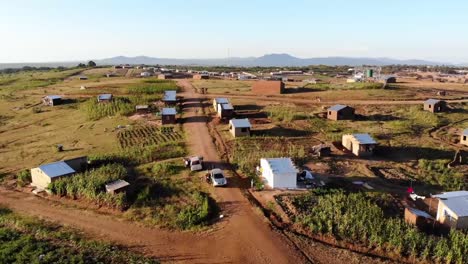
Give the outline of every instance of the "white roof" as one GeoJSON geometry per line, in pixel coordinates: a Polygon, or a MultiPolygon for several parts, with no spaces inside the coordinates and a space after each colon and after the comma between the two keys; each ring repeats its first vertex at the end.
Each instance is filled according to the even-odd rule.
{"type": "Polygon", "coordinates": [[[432,104],[430,105],[438,103],[441,101],[437,99],[429,99],[425,101],[425,104],[432,104]]]}
{"type": "Polygon", "coordinates": [[[214,99],[217,104],[224,104],[229,103],[229,100],[226,98],[216,98],[214,99]]]}
{"type": "Polygon", "coordinates": [[[408,207],[407,209],[414,214],[418,216],[425,217],[423,218],[433,219],[433,217],[426,212],[415,208],[408,207]]]}
{"type": "Polygon", "coordinates": [[[63,161],[60,161],[52,163],[39,166],[39,167],[49,178],[53,178],[65,175],[68,175],[76,172],[75,170],[71,168],[68,164],[63,161]]]}
{"type": "Polygon", "coordinates": [[[130,185],[129,183],[124,180],[117,180],[115,181],[105,185],[106,191],[114,191],[125,187],[130,185]]]}
{"type": "Polygon", "coordinates": [[[161,112],[163,116],[164,115],[176,115],[176,109],[174,108],[163,108],[161,112]]]}
{"type": "Polygon", "coordinates": [[[177,91],[173,90],[168,90],[167,92],[166,90],[163,98],[163,101],[176,101],[176,97],[177,91]]]}
{"type": "Polygon", "coordinates": [[[453,192],[446,192],[439,195],[433,195],[433,197],[439,198],[440,202],[444,204],[448,208],[459,217],[461,217],[468,216],[468,191],[455,191],[453,192]]]}
{"type": "Polygon", "coordinates": [[[464,135],[468,135],[468,128],[466,129],[464,129],[462,133],[464,135]]]}
{"type": "Polygon", "coordinates": [[[234,110],[234,106],[233,108],[232,104],[228,103],[224,103],[226,104],[221,104],[221,108],[224,110],[234,110]]]}
{"type": "Polygon", "coordinates": [[[248,119],[232,119],[231,118],[230,123],[233,127],[240,128],[251,128],[251,125],[248,119]]]}
{"type": "Polygon", "coordinates": [[[360,143],[358,144],[377,144],[377,142],[368,134],[353,134],[354,139],[360,143]]]}
{"type": "Polygon", "coordinates": [[[46,97],[52,100],[59,99],[61,99],[61,96],[55,95],[50,95],[46,96],[46,97]]]}
{"type": "Polygon", "coordinates": [[[291,159],[292,158],[266,158],[263,160],[266,160],[272,172],[277,173],[296,173],[298,172],[294,164],[291,159]]]}

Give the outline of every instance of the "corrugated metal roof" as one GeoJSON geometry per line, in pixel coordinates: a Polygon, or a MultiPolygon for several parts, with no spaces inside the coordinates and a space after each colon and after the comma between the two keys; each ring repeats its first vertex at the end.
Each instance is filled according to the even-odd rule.
{"type": "Polygon", "coordinates": [[[440,100],[436,99],[429,99],[425,101],[425,104],[428,104],[433,105],[440,102],[440,100]]]}
{"type": "Polygon", "coordinates": [[[331,111],[339,111],[349,106],[338,104],[336,105],[335,105],[329,108],[328,110],[331,111]]]}
{"type": "Polygon", "coordinates": [[[234,107],[229,103],[225,103],[227,104],[221,104],[222,109],[225,110],[234,110],[234,107]]]}
{"type": "Polygon", "coordinates": [[[462,133],[464,135],[468,135],[468,128],[466,129],[464,129],[462,133]]]}
{"type": "Polygon", "coordinates": [[[297,173],[298,171],[295,166],[291,159],[292,158],[267,158],[263,160],[267,161],[271,169],[274,173],[297,173]]]}
{"type": "Polygon", "coordinates": [[[426,212],[415,208],[408,207],[407,209],[414,214],[418,216],[424,217],[426,218],[433,219],[433,217],[426,212]]]}
{"type": "Polygon", "coordinates": [[[226,98],[216,98],[214,99],[217,104],[225,104],[229,103],[229,100],[226,98]]]}
{"type": "Polygon", "coordinates": [[[68,165],[68,164],[63,161],[59,161],[52,163],[42,165],[38,167],[49,177],[52,178],[70,174],[77,172],[68,165]]]}
{"type": "Polygon", "coordinates": [[[55,95],[50,95],[46,96],[46,97],[52,100],[59,99],[61,99],[61,96],[55,95]]]}
{"type": "Polygon", "coordinates": [[[240,128],[250,128],[251,126],[251,125],[248,119],[231,119],[230,122],[233,127],[240,128]]]}
{"type": "Polygon", "coordinates": [[[368,134],[364,134],[365,133],[361,134],[353,134],[352,136],[361,144],[377,144],[377,142],[368,134]]]}
{"type": "Polygon", "coordinates": [[[112,94],[102,94],[98,95],[98,100],[111,100],[112,98],[112,94]]]}
{"type": "Polygon", "coordinates": [[[138,110],[143,109],[147,109],[150,107],[147,105],[137,105],[134,107],[138,110]]]}
{"type": "Polygon", "coordinates": [[[441,194],[433,195],[432,196],[432,197],[444,199],[453,198],[463,196],[468,196],[468,191],[462,190],[463,191],[459,191],[445,192],[441,194]]]}
{"type": "Polygon", "coordinates": [[[115,191],[122,188],[129,186],[130,184],[124,180],[118,180],[111,183],[105,185],[106,191],[115,191]]]}
{"type": "Polygon", "coordinates": [[[161,112],[163,116],[164,115],[176,115],[177,113],[175,108],[163,108],[161,112]]]}
{"type": "Polygon", "coordinates": [[[468,216],[468,195],[466,196],[460,196],[451,198],[443,199],[442,199],[438,202],[441,202],[446,205],[447,209],[448,208],[459,217],[461,217],[468,216]]]}
{"type": "Polygon", "coordinates": [[[163,98],[163,101],[175,101],[177,100],[176,95],[177,97],[177,91],[173,90],[168,90],[167,92],[166,90],[163,98]]]}

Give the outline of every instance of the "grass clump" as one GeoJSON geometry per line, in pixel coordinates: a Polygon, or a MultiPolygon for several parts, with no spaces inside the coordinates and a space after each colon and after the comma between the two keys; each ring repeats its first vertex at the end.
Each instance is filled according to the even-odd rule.
{"type": "Polygon", "coordinates": [[[406,223],[400,218],[389,217],[385,215],[383,210],[376,204],[376,194],[356,193],[348,194],[340,190],[330,190],[328,191],[313,191],[307,194],[294,198],[294,205],[299,209],[299,213],[294,220],[316,234],[333,236],[337,239],[346,241],[354,244],[358,243],[372,249],[381,249],[387,253],[405,257],[417,258],[426,261],[435,261],[439,263],[466,263],[467,259],[466,250],[468,246],[468,234],[453,229],[447,237],[439,237],[431,236],[417,230],[417,228],[406,223]]]}
{"type": "Polygon", "coordinates": [[[97,102],[96,98],[91,98],[82,104],[81,108],[84,112],[89,120],[98,120],[104,117],[108,116],[123,115],[127,115],[135,111],[134,106],[128,98],[113,98],[112,102],[105,103],[101,103],[97,102]]]}
{"type": "Polygon", "coordinates": [[[301,120],[305,119],[309,117],[309,115],[302,113],[297,112],[294,108],[288,107],[271,107],[267,110],[266,110],[268,117],[277,122],[290,122],[296,120],[301,120]]]}
{"type": "Polygon", "coordinates": [[[31,174],[30,170],[24,170],[17,173],[16,177],[17,181],[17,185],[20,187],[23,187],[31,183],[31,181],[32,183],[31,174]]]}

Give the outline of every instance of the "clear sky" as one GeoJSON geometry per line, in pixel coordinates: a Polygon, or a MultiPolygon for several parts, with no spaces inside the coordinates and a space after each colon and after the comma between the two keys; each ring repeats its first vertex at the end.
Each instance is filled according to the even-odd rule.
{"type": "Polygon", "coordinates": [[[287,53],[300,57],[350,56],[355,57],[389,57],[401,59],[427,59],[448,62],[468,62],[468,0],[372,0],[293,0],[285,1],[263,0],[82,0],[0,0],[0,63],[84,60],[112,57],[120,55],[131,56],[142,55],[169,58],[220,58],[228,56],[228,49],[233,57],[259,56],[269,53],[287,53]]]}

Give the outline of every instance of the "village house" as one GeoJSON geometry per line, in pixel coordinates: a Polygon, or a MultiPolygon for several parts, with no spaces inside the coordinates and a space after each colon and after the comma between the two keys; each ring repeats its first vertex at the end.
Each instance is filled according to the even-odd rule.
{"type": "Polygon", "coordinates": [[[227,103],[225,104],[219,104],[218,109],[217,115],[222,119],[226,118],[229,119],[233,117],[234,115],[234,108],[231,103],[227,103]]]}
{"type": "Polygon", "coordinates": [[[126,191],[130,185],[127,181],[119,179],[111,183],[105,185],[106,192],[114,195],[115,194],[121,193],[126,191]]]}
{"type": "Polygon", "coordinates": [[[424,110],[427,111],[434,113],[440,112],[444,111],[446,106],[446,102],[441,100],[435,99],[429,99],[424,102],[424,110]]]}
{"type": "Polygon", "coordinates": [[[46,189],[50,183],[60,178],[70,176],[85,169],[86,169],[88,162],[86,157],[79,157],[77,158],[55,162],[47,164],[44,164],[36,168],[31,169],[31,175],[32,181],[31,185],[37,188],[42,189],[46,189]]]}
{"type": "Polygon", "coordinates": [[[254,94],[267,95],[281,94],[284,93],[285,87],[284,83],[281,81],[261,80],[253,82],[252,89],[251,89],[254,94]]]}
{"type": "Polygon", "coordinates": [[[97,101],[100,103],[104,103],[111,102],[113,97],[112,94],[101,94],[97,96],[97,101]]]}
{"type": "Polygon", "coordinates": [[[88,80],[88,77],[83,75],[82,75],[78,77],[80,81],[81,80],[88,80]]]}
{"type": "Polygon", "coordinates": [[[250,136],[251,126],[251,125],[248,119],[231,119],[229,122],[229,130],[231,134],[235,137],[237,137],[250,136]]]}
{"type": "Polygon", "coordinates": [[[53,106],[57,105],[62,104],[62,98],[60,96],[56,95],[49,95],[42,98],[43,104],[49,106],[53,106]]]}
{"type": "Polygon", "coordinates": [[[355,116],[355,109],[351,107],[344,105],[337,104],[329,108],[327,112],[327,117],[328,119],[337,121],[338,120],[353,120],[355,116]]]}
{"type": "Polygon", "coordinates": [[[149,105],[137,105],[136,104],[135,109],[138,114],[146,114],[150,112],[149,105]]]}
{"type": "Polygon", "coordinates": [[[260,161],[260,168],[261,176],[265,179],[267,187],[274,188],[297,188],[297,175],[298,171],[293,162],[290,158],[262,158],[260,161]]]}
{"type": "Polygon", "coordinates": [[[176,115],[177,113],[175,108],[163,108],[161,112],[161,117],[162,123],[163,125],[170,124],[175,124],[176,122],[176,115]]]}
{"type": "Polygon", "coordinates": [[[144,71],[145,72],[141,72],[140,75],[142,77],[150,77],[152,74],[150,72],[144,71]]]}
{"type": "Polygon", "coordinates": [[[162,73],[158,75],[158,79],[164,80],[165,79],[172,79],[173,77],[172,73],[162,73]]]}
{"type": "Polygon", "coordinates": [[[343,135],[342,140],[342,145],[347,149],[357,156],[368,156],[373,155],[375,148],[376,147],[378,143],[368,134],[346,134],[348,135],[343,135]]]}
{"type": "Polygon", "coordinates": [[[230,101],[226,98],[214,98],[213,101],[213,106],[215,111],[218,112],[219,105],[224,104],[228,104],[229,102],[230,101]]]}
{"type": "Polygon", "coordinates": [[[468,191],[456,191],[452,192],[447,192],[437,195],[433,195],[433,197],[438,198],[439,202],[438,203],[436,220],[443,224],[452,228],[459,229],[468,229],[468,191]]]}
{"type": "Polygon", "coordinates": [[[169,91],[165,91],[164,94],[162,101],[167,105],[175,105],[177,102],[177,91],[173,90],[167,90],[169,91]]]}
{"type": "Polygon", "coordinates": [[[209,79],[209,75],[207,74],[194,74],[193,77],[194,80],[196,80],[209,79]]]}
{"type": "Polygon", "coordinates": [[[420,210],[415,208],[407,207],[406,207],[404,212],[404,216],[405,222],[416,226],[420,228],[425,228],[431,224],[434,220],[434,218],[426,212],[420,210]]]}
{"type": "Polygon", "coordinates": [[[466,146],[468,146],[468,127],[466,130],[465,128],[462,132],[460,139],[460,144],[462,144],[466,146]]]}

